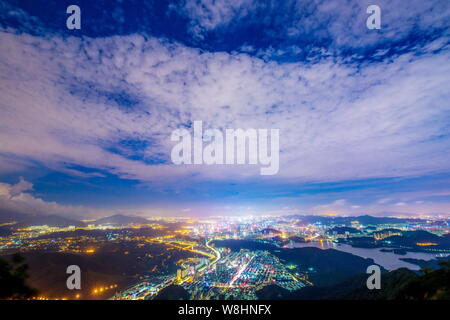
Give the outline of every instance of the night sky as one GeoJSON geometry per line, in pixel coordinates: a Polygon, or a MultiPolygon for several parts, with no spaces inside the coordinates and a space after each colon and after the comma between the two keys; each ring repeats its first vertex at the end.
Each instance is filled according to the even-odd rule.
{"type": "Polygon", "coordinates": [[[106,0],[0,1],[0,212],[9,211],[82,217],[94,217],[118,213],[148,216],[184,215],[189,216],[222,215],[304,214],[447,215],[450,209],[450,1],[443,0],[256,1],[252,0],[118,1],[106,0]],[[206,128],[276,128],[280,130],[280,168],[277,175],[261,176],[258,165],[173,165],[170,155],[174,142],[170,141],[171,132],[178,128],[191,128],[194,120],[202,120],[206,128]],[[381,30],[370,30],[366,27],[367,7],[372,4],[381,7],[381,30]],[[68,30],[66,9],[71,3],[81,7],[81,30],[68,30]]]}

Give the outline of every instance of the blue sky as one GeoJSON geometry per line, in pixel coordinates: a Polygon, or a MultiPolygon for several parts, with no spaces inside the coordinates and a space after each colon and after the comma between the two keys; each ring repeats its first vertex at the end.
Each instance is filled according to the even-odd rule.
{"type": "Polygon", "coordinates": [[[100,216],[119,212],[143,215],[222,215],[307,213],[437,215],[450,213],[450,58],[450,3],[444,0],[428,1],[256,1],[252,0],[118,1],[35,1],[0,1],[0,210],[80,216],[100,216]],[[174,166],[170,160],[170,134],[176,128],[189,126],[194,120],[202,120],[207,128],[280,128],[280,170],[276,176],[259,176],[259,166],[174,166]],[[67,30],[65,9],[72,3],[81,7],[81,30],[67,30]],[[371,3],[381,7],[381,30],[368,30],[366,9],[371,3]]]}

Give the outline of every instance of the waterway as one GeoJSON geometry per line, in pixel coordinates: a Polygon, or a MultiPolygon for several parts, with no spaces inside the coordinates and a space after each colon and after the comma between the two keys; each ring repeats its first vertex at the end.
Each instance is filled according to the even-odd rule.
{"type": "Polygon", "coordinates": [[[296,248],[313,247],[324,249],[334,249],[353,254],[365,258],[371,258],[378,264],[389,270],[394,270],[403,267],[413,270],[418,270],[421,268],[417,265],[400,260],[400,258],[409,258],[427,260],[436,259],[436,254],[431,253],[413,252],[409,252],[405,255],[399,255],[392,252],[382,252],[380,248],[357,248],[347,244],[341,244],[330,242],[310,242],[308,243],[296,243],[292,246],[296,248]]]}

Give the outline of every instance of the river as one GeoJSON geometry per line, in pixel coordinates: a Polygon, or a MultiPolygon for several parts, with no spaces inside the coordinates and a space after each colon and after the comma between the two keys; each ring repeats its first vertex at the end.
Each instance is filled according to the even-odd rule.
{"type": "Polygon", "coordinates": [[[365,258],[371,258],[378,264],[389,270],[394,270],[403,267],[413,270],[420,270],[419,266],[400,260],[400,258],[409,258],[427,260],[436,259],[436,254],[431,253],[409,252],[405,255],[398,255],[391,252],[385,252],[379,251],[383,248],[356,248],[346,244],[339,244],[331,242],[310,242],[308,243],[296,243],[292,246],[295,248],[314,247],[322,249],[334,249],[353,254],[365,258]]]}

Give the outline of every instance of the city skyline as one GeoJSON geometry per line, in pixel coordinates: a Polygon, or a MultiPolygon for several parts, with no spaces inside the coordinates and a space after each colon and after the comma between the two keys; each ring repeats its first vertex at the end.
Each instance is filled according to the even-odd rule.
{"type": "Polygon", "coordinates": [[[30,264],[30,286],[37,289],[37,293],[22,292],[24,296],[36,300],[96,300],[101,299],[124,300],[208,300],[327,299],[378,300],[403,299],[413,294],[416,299],[430,298],[445,299],[446,291],[433,289],[423,268],[428,268],[444,285],[450,250],[449,219],[413,219],[409,218],[313,216],[215,218],[203,219],[168,218],[148,219],[116,215],[95,220],[81,221],[53,217],[16,220],[0,224],[0,257],[2,262],[19,252],[30,264]],[[383,277],[383,287],[376,291],[365,282],[369,267],[383,277]],[[423,288],[427,294],[417,294],[412,288],[418,279],[428,284],[423,288]],[[64,278],[66,273],[77,272],[83,276],[64,278]],[[52,270],[42,277],[42,269],[52,270]],[[395,283],[394,289],[389,283],[395,283]]]}

